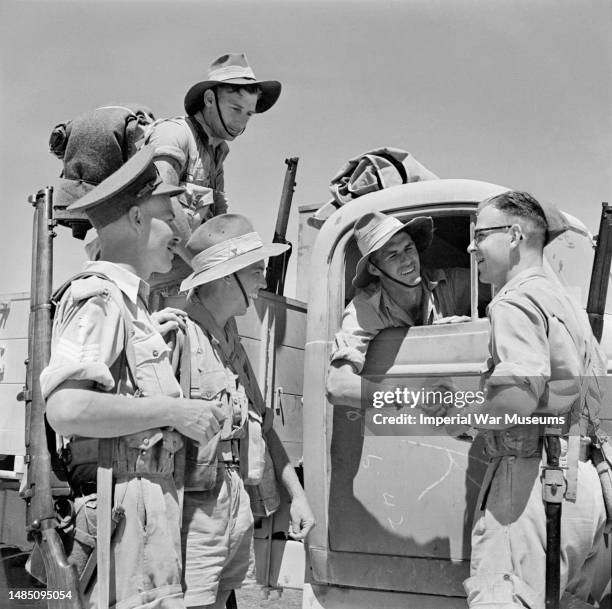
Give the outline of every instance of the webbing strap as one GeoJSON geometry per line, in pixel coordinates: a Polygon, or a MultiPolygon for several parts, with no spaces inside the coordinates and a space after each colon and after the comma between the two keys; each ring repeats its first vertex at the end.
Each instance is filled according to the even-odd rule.
{"type": "Polygon", "coordinates": [[[97,569],[98,591],[98,607],[109,607],[110,575],[112,492],[112,463],[113,441],[107,438],[101,438],[98,442],[98,449],[99,461],[97,471],[97,569]]]}
{"type": "MultiPolygon", "coordinates": [[[[193,116],[188,116],[186,121],[191,130],[195,140],[207,149],[212,160],[216,165],[216,156],[210,145],[209,138],[200,124],[193,116]]],[[[214,190],[218,190],[216,171],[211,171],[209,177],[210,187],[214,190]]]]}

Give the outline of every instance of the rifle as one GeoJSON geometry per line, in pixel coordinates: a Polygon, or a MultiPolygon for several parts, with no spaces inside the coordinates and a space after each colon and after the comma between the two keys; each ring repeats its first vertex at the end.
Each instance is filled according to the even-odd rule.
{"type": "Polygon", "coordinates": [[[288,264],[292,249],[291,243],[286,240],[286,236],[287,228],[293,195],[296,183],[295,179],[299,157],[293,157],[285,160],[287,167],[285,175],[273,241],[275,243],[281,243],[291,245],[289,249],[281,255],[270,258],[268,264],[266,271],[266,290],[281,296],[284,290],[284,285],[288,264]]]}
{"type": "Polygon", "coordinates": [[[55,436],[45,418],[45,403],[40,386],[39,378],[50,357],[52,304],[52,269],[54,228],[55,224],[52,215],[52,188],[46,188],[28,199],[35,207],[32,256],[31,295],[26,382],[24,397],[26,408],[26,448],[27,478],[21,493],[26,502],[26,528],[29,539],[35,543],[34,551],[38,553],[44,564],[47,588],[50,593],[47,606],[51,609],[83,609],[83,604],[76,567],[68,563],[62,541],[58,532],[58,521],[53,497],[71,493],[68,484],[56,473],[49,446],[54,446],[55,436]]]}
{"type": "Polygon", "coordinates": [[[587,312],[593,333],[599,342],[602,339],[605,307],[609,281],[612,251],[612,209],[608,203],[604,202],[602,208],[599,231],[597,238],[597,245],[594,258],[587,304],[587,312]]]}

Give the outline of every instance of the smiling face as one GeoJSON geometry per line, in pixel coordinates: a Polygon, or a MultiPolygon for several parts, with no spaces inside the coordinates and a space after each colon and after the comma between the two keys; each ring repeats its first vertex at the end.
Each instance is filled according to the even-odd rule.
{"type": "Polygon", "coordinates": [[[255,300],[258,296],[259,290],[266,287],[265,275],[266,262],[262,260],[252,264],[245,268],[240,270],[236,273],[239,277],[245,291],[250,300],[255,300]]]}
{"type": "Polygon", "coordinates": [[[174,219],[170,197],[156,196],[150,198],[139,206],[142,219],[142,231],[139,236],[139,250],[144,267],[151,274],[155,272],[164,273],[169,271],[172,267],[172,263],[178,238],[174,234],[169,224],[174,219]]]}
{"type": "Polygon", "coordinates": [[[468,248],[468,252],[474,255],[477,261],[480,281],[500,288],[506,283],[512,264],[511,254],[513,245],[517,238],[522,238],[514,229],[519,227],[513,223],[513,219],[492,205],[488,205],[479,211],[475,228],[475,236],[468,248]]]}
{"type": "Polygon", "coordinates": [[[394,279],[404,284],[412,284],[419,280],[420,274],[420,261],[419,254],[412,238],[406,231],[401,231],[396,234],[379,250],[373,253],[370,259],[371,262],[368,267],[370,273],[384,279],[379,270],[380,269],[394,279]]]}
{"type": "Polygon", "coordinates": [[[221,86],[213,90],[207,90],[204,94],[204,108],[206,121],[216,137],[230,142],[243,133],[249,120],[256,111],[259,94],[249,92],[243,88],[233,89],[221,86]]]}

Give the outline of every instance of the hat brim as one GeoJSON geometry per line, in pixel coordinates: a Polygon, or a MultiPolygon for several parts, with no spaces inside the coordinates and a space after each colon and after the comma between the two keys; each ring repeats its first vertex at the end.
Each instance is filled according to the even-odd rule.
{"type": "Polygon", "coordinates": [[[150,197],[157,196],[166,196],[171,197],[180,195],[184,192],[184,188],[176,186],[163,182],[162,182],[151,192],[150,197]]]}
{"type": "Polygon", "coordinates": [[[260,81],[242,78],[235,78],[223,81],[211,80],[204,81],[197,83],[190,88],[185,97],[184,101],[184,105],[187,115],[191,116],[198,112],[202,107],[202,94],[208,89],[214,88],[219,85],[257,85],[262,91],[257,103],[255,113],[261,113],[265,112],[273,106],[279,98],[282,86],[280,82],[272,80],[268,81],[260,81]]]}
{"type": "Polygon", "coordinates": [[[197,273],[193,273],[183,280],[180,287],[180,291],[184,292],[196,287],[216,280],[234,273],[255,263],[270,257],[273,257],[281,254],[288,250],[290,246],[287,244],[267,244],[262,247],[257,249],[237,256],[229,260],[220,263],[212,268],[197,273]]]}
{"type": "MultiPolygon", "coordinates": [[[[162,182],[148,195],[140,199],[134,198],[133,203],[136,206],[152,197],[159,196],[164,196],[171,197],[176,196],[184,192],[184,188],[167,184],[162,182]]],[[[70,204],[66,209],[70,212],[77,212],[81,210],[86,213],[88,209],[92,208],[90,196],[85,196],[80,199],[70,204]]]]}
{"type": "Polygon", "coordinates": [[[433,220],[429,217],[418,217],[411,220],[402,226],[391,232],[385,242],[381,243],[378,247],[372,250],[360,258],[356,266],[355,274],[352,281],[352,285],[356,288],[363,288],[373,281],[374,277],[368,271],[367,264],[371,255],[380,249],[394,236],[398,233],[403,231],[409,233],[412,238],[419,253],[423,252],[431,245],[433,238],[433,220]]]}

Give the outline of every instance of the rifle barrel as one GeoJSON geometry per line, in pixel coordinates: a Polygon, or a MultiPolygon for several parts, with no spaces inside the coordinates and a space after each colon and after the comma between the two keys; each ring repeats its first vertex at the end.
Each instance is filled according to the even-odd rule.
{"type": "Polygon", "coordinates": [[[608,203],[603,202],[597,244],[593,265],[587,305],[587,311],[593,332],[599,342],[603,333],[605,307],[609,281],[612,251],[612,209],[608,203]]]}
{"type": "Polygon", "coordinates": [[[49,361],[51,346],[51,315],[53,244],[52,188],[46,188],[30,199],[35,208],[34,217],[31,286],[31,302],[28,341],[28,368],[26,374],[26,452],[28,461],[27,482],[25,491],[27,530],[41,555],[46,573],[47,590],[59,592],[58,598],[49,598],[47,604],[50,609],[82,609],[84,605],[78,582],[76,567],[68,562],[62,542],[57,530],[57,519],[53,497],[53,482],[54,478],[48,440],[48,427],[45,420],[45,403],[40,385],[40,374],[49,361]]]}

